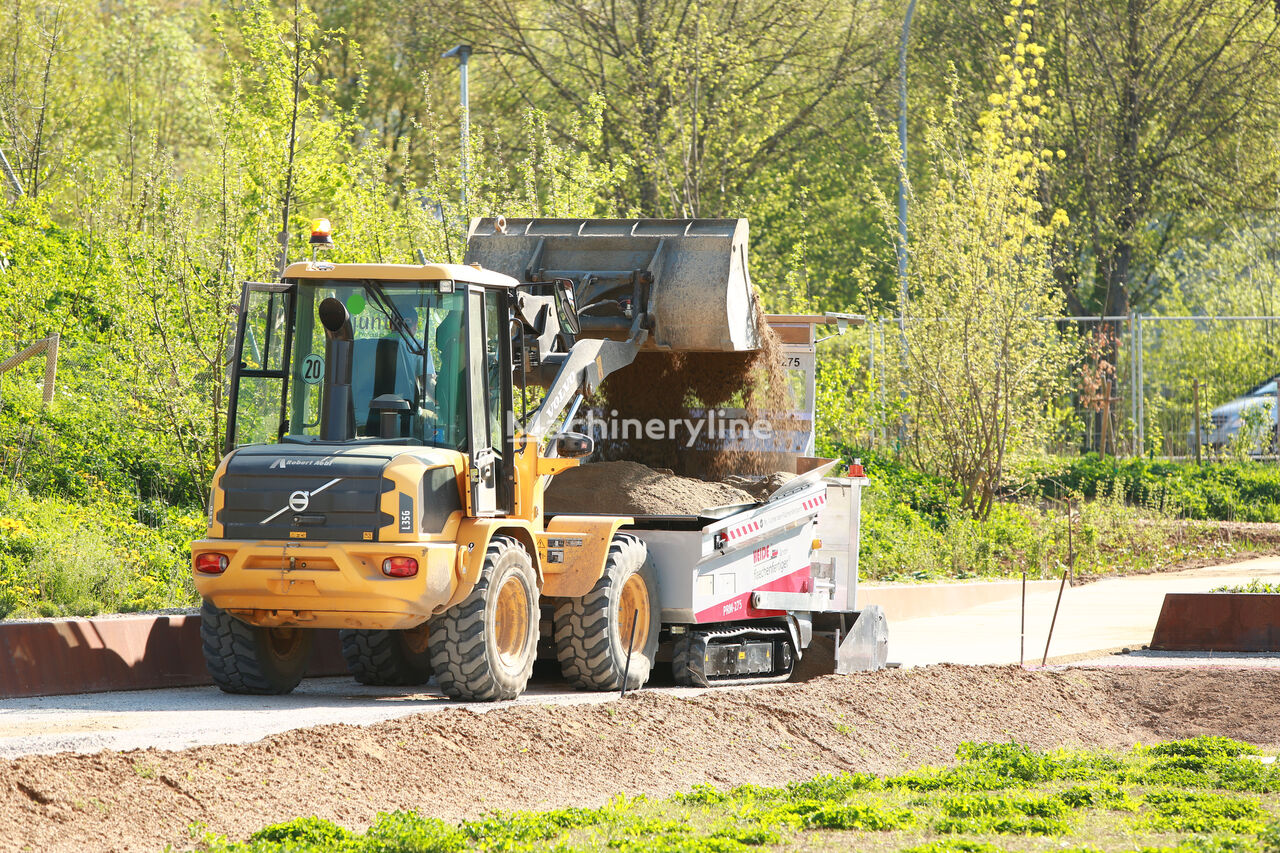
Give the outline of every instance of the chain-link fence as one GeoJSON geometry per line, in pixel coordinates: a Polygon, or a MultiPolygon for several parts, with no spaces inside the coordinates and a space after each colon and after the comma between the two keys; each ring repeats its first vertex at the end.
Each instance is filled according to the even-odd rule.
{"type": "MultiPolygon", "coordinates": [[[[1280,399],[1276,379],[1280,372],[1280,316],[1160,316],[1137,313],[1121,316],[1043,318],[1045,322],[1076,341],[1078,354],[1065,377],[1068,393],[1054,404],[1057,427],[1045,450],[1064,455],[1096,451],[1105,455],[1186,458],[1200,454],[1274,456],[1278,448],[1280,399]],[[1200,441],[1195,441],[1198,420],[1200,441]]],[[[905,368],[903,342],[910,346],[910,319],[905,325],[896,317],[869,319],[864,329],[862,359],[869,379],[864,421],[859,430],[872,447],[891,448],[911,438],[901,411],[901,373],[905,368]]]]}

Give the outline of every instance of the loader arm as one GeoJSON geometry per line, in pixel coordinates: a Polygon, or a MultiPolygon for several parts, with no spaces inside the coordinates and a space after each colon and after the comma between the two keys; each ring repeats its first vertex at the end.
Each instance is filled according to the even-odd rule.
{"type": "Polygon", "coordinates": [[[526,427],[527,433],[536,440],[545,439],[576,396],[594,391],[608,375],[630,364],[644,343],[647,333],[641,329],[635,337],[626,341],[591,339],[581,339],[575,342],[564,358],[541,404],[526,427]]]}

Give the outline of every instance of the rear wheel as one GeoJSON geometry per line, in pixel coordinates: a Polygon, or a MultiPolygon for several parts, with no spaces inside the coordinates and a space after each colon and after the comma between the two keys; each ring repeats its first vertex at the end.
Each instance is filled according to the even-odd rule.
{"type": "Polygon", "coordinates": [[[313,638],[312,630],[297,628],[268,628],[249,625],[205,600],[201,610],[201,628],[202,648],[208,670],[215,684],[225,692],[236,694],[285,694],[293,690],[301,680],[309,660],[313,638]]]}
{"type": "Polygon", "coordinates": [[[555,612],[554,623],[557,656],[565,679],[576,688],[594,690],[621,690],[625,676],[627,689],[635,689],[647,682],[657,650],[660,622],[656,580],[647,558],[647,548],[639,539],[628,534],[617,534],[610,545],[602,577],[586,595],[561,601],[555,612]]]}
{"type": "Polygon", "coordinates": [[[341,650],[349,670],[355,679],[362,684],[386,686],[406,686],[426,684],[432,673],[428,643],[428,629],[425,623],[417,628],[405,630],[382,630],[344,629],[340,631],[341,650]]]}
{"type": "Polygon", "coordinates": [[[516,539],[496,535],[489,544],[480,576],[473,590],[464,600],[430,621],[428,639],[432,666],[441,690],[450,697],[476,701],[510,700],[523,692],[531,674],[537,648],[539,611],[536,577],[528,553],[516,539]]]}

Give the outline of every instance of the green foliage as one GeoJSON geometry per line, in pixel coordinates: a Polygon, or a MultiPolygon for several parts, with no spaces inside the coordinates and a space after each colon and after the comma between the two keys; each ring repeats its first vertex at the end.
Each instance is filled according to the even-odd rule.
{"type": "Polygon", "coordinates": [[[1202,735],[1185,740],[1168,742],[1151,747],[1149,753],[1154,756],[1174,756],[1199,759],[1206,761],[1260,754],[1261,750],[1250,744],[1226,737],[1202,735]]]}
{"type": "Polygon", "coordinates": [[[1085,575],[1167,566],[1192,557],[1231,554],[1234,548],[1208,526],[1176,521],[1173,513],[1162,513],[1158,506],[1128,506],[1103,483],[1094,500],[1078,504],[1070,537],[1065,506],[1039,504],[1041,486],[1028,474],[1010,498],[996,503],[986,519],[976,520],[960,509],[957,486],[943,478],[924,474],[894,458],[852,446],[831,447],[833,456],[844,459],[862,458],[870,480],[863,494],[860,571],[865,579],[894,581],[1017,576],[1024,568],[1032,578],[1059,576],[1074,555],[1076,574],[1085,575]]]}
{"type": "Polygon", "coordinates": [[[889,809],[875,803],[840,803],[801,799],[786,803],[754,816],[758,820],[768,824],[781,824],[797,828],[884,831],[908,828],[914,824],[916,817],[907,809],[889,809]]]}
{"type": "Polygon", "coordinates": [[[248,841],[252,843],[309,844],[333,849],[343,847],[356,838],[355,834],[329,821],[314,817],[304,817],[266,827],[250,835],[248,841]]]}
{"type": "Polygon", "coordinates": [[[1265,827],[1266,812],[1255,801],[1235,798],[1218,794],[1177,791],[1153,791],[1143,798],[1153,813],[1137,819],[1136,826],[1143,829],[1161,832],[1261,833],[1265,827]]]}
{"type": "Polygon", "coordinates": [[[1272,583],[1264,581],[1260,578],[1252,578],[1247,583],[1231,585],[1225,585],[1214,588],[1212,592],[1260,594],[1280,594],[1280,583],[1272,583]]]}
{"type": "Polygon", "coordinates": [[[1228,521],[1280,521],[1280,469],[1251,462],[1218,462],[1201,465],[1133,459],[1100,458],[1093,453],[1079,458],[1029,462],[1022,467],[1011,487],[1023,492],[1061,499],[1073,495],[1092,500],[1100,496],[1117,495],[1127,503],[1183,518],[1228,521]]]}
{"type": "Polygon", "coordinates": [[[212,838],[205,844],[210,853],[308,853],[321,850],[345,853],[453,853],[464,850],[497,851],[671,851],[675,853],[739,853],[764,846],[803,850],[818,844],[846,849],[901,849],[906,853],[992,853],[1001,849],[992,836],[1055,836],[1054,849],[1076,853],[1100,853],[1093,840],[1100,824],[1107,839],[1122,831],[1126,849],[1154,853],[1275,853],[1280,825],[1267,819],[1277,800],[1264,791],[1228,795],[1225,788],[1194,793],[1144,785],[1138,777],[1154,763],[1192,760],[1212,763],[1250,762],[1256,750],[1248,744],[1223,738],[1199,737],[1121,753],[1069,750],[1039,751],[1019,743],[964,743],[957,750],[955,767],[927,768],[885,778],[860,773],[825,776],[780,787],[745,785],[723,791],[703,784],[665,801],[618,797],[600,809],[569,808],[545,812],[494,813],[455,825],[409,812],[382,813],[366,833],[357,834],[315,817],[267,827],[240,844],[212,838]],[[1134,812],[1131,819],[1114,812],[1134,812]]]}
{"type": "MultiPolygon", "coordinates": [[[[926,180],[911,182],[912,234],[898,250],[910,255],[910,300],[898,306],[906,322],[902,343],[883,360],[897,371],[894,387],[906,393],[908,413],[906,453],[923,469],[949,477],[959,485],[961,506],[979,518],[989,515],[1010,459],[1041,447],[1050,430],[1045,408],[1062,387],[1071,352],[1064,338],[1040,318],[1061,314],[1064,301],[1052,278],[1052,231],[1066,218],[1044,208],[1039,189],[1054,156],[1036,141],[1046,101],[1037,90],[1044,49],[1030,38],[1037,9],[1016,0],[1007,7],[1005,45],[993,90],[972,129],[958,112],[958,80],[940,106],[932,110],[925,135],[926,180]]],[[[897,233],[898,209],[883,193],[877,196],[887,230],[897,233]]]]}
{"type": "Polygon", "coordinates": [[[193,605],[198,601],[190,578],[188,542],[204,531],[205,519],[201,513],[111,495],[87,503],[71,502],[55,498],[34,498],[21,490],[0,491],[0,618],[51,616],[89,616],[101,613],[131,612],[193,605]]]}

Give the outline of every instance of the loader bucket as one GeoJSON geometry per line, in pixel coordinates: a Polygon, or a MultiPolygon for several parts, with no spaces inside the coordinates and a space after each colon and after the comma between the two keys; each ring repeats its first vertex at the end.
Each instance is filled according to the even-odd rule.
{"type": "Polygon", "coordinates": [[[470,224],[465,261],[529,282],[572,281],[583,337],[629,340],[641,329],[649,330],[646,348],[687,352],[731,352],[757,349],[760,345],[755,301],[747,267],[748,224],[746,219],[511,219],[477,218],[470,224]]]}

